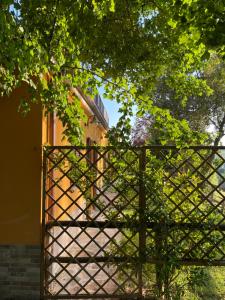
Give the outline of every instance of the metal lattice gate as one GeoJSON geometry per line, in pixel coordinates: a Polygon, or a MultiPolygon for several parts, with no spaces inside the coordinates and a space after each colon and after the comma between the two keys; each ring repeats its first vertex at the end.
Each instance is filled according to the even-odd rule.
{"type": "Polygon", "coordinates": [[[165,272],[164,266],[172,261],[184,265],[225,265],[225,151],[224,147],[194,147],[180,149],[170,146],[162,146],[120,149],[111,147],[69,147],[48,147],[44,149],[43,198],[43,255],[43,284],[42,295],[44,299],[153,299],[155,287],[160,288],[160,272],[165,272]]]}

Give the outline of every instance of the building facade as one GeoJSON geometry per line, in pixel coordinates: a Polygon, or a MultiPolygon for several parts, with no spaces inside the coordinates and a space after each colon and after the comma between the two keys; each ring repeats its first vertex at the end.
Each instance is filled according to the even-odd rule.
{"type": "MultiPolygon", "coordinates": [[[[67,139],[62,139],[64,129],[61,122],[54,113],[45,115],[40,104],[33,104],[30,112],[24,119],[18,112],[19,103],[21,98],[26,98],[27,94],[25,87],[16,90],[8,97],[1,98],[0,107],[1,146],[0,150],[1,164],[1,178],[0,182],[1,192],[0,227],[0,291],[1,299],[40,299],[40,293],[41,243],[41,209],[42,187],[42,145],[63,145],[68,144],[67,139]]],[[[96,96],[94,100],[84,95],[80,89],[74,89],[73,91],[80,100],[83,109],[87,117],[87,121],[82,125],[84,133],[84,144],[93,145],[106,145],[107,141],[105,135],[108,129],[108,116],[100,97],[96,96]]]]}

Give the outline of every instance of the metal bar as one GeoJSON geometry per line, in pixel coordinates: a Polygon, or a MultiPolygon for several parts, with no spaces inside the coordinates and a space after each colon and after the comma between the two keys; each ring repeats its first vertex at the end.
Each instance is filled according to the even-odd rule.
{"type": "MultiPolygon", "coordinates": [[[[183,150],[187,149],[204,150],[210,149],[221,150],[225,150],[225,146],[204,146],[206,145],[198,146],[191,146],[180,148],[176,146],[172,145],[147,145],[145,146],[140,146],[142,147],[134,146],[117,146],[116,149],[122,150],[127,149],[131,150],[146,149],[154,150],[157,149],[173,149],[178,150],[182,149],[183,150]]],[[[81,146],[74,146],[69,145],[65,146],[45,146],[46,149],[53,150],[60,149],[58,150],[67,149],[72,149],[76,150],[76,149],[80,150],[91,149],[109,149],[114,150],[115,148],[114,146],[81,146]]]]}
{"type": "MultiPolygon", "coordinates": [[[[48,265],[59,262],[60,263],[74,264],[91,263],[102,263],[106,262],[114,264],[115,263],[119,263],[123,262],[137,264],[139,263],[137,259],[137,257],[127,257],[129,256],[123,257],[75,257],[77,258],[71,257],[59,257],[55,256],[45,261],[48,265]]],[[[177,259],[176,261],[178,264],[192,266],[192,265],[201,266],[225,266],[225,257],[224,260],[218,260],[200,259],[177,259]]],[[[157,259],[149,257],[146,257],[144,263],[155,264],[162,264],[166,262],[166,260],[161,259],[157,259]]]]}
{"type": "Polygon", "coordinates": [[[213,214],[224,201],[213,203],[211,199],[214,191],[223,196],[218,189],[222,183],[215,186],[210,181],[211,175],[219,173],[219,168],[225,161],[218,153],[223,163],[214,167],[213,162],[208,163],[208,153],[197,152],[201,150],[213,150],[215,155],[220,150],[225,150],[225,147],[196,146],[179,149],[175,146],[153,146],[120,148],[91,146],[87,147],[59,146],[50,146],[43,152],[43,171],[42,226],[41,295],[42,299],[127,299],[157,299],[149,297],[144,297],[144,289],[143,268],[144,264],[154,264],[159,266],[159,273],[163,271],[168,259],[168,255],[176,248],[176,244],[189,243],[190,256],[185,248],[183,253],[179,251],[176,261],[179,265],[218,266],[225,266],[225,252],[223,252],[222,242],[225,230],[225,218],[221,220],[223,214],[221,210],[220,222],[213,220],[213,214]],[[152,215],[158,212],[158,205],[155,209],[151,194],[145,185],[146,149],[155,151],[162,163],[161,167],[165,170],[164,184],[168,184],[172,189],[172,193],[166,194],[165,210],[171,220],[166,221],[162,218],[151,219],[155,222],[148,222],[145,217],[146,209],[146,199],[153,202],[152,215]],[[79,219],[86,215],[88,205],[84,208],[78,203],[81,198],[85,198],[87,190],[80,189],[81,193],[74,199],[69,193],[71,186],[83,177],[87,180],[88,189],[95,185],[99,193],[95,198],[96,212],[89,220],[79,219]],[[97,279],[88,273],[89,264],[96,264],[99,269],[96,274],[103,271],[107,277],[105,283],[112,281],[119,287],[110,294],[97,279]],[[91,164],[89,168],[79,169],[79,164],[87,158],[82,150],[98,150],[98,158],[95,164],[91,164]],[[51,171],[60,170],[63,175],[57,178],[53,171],[51,178],[53,184],[48,192],[59,191],[57,198],[56,194],[48,195],[46,178],[47,158],[51,164],[51,171]],[[94,295],[89,294],[87,284],[83,286],[76,281],[75,277],[82,273],[90,276],[88,283],[93,282],[98,287],[94,295]],[[70,173],[74,167],[69,155],[73,151],[82,155],[76,166],[79,170],[77,178],[70,177],[70,173]],[[209,205],[213,207],[203,215],[206,222],[199,219],[193,220],[192,212],[201,215],[201,205],[209,205]],[[109,198],[107,184],[101,190],[97,184],[101,179],[111,184],[111,190],[115,190],[115,196],[109,198]],[[79,291],[74,296],[67,288],[72,280],[79,285],[79,291]],[[175,180],[179,174],[183,175],[188,170],[193,172],[189,174],[188,180],[177,184],[175,180]],[[60,288],[56,295],[50,295],[50,285],[54,280],[59,284],[60,288]],[[54,210],[54,206],[63,212],[58,216],[51,215],[51,219],[47,218],[50,209],[54,210]],[[146,238],[155,241],[155,250],[146,249],[146,238]],[[185,151],[192,149],[198,156],[197,165],[194,160],[196,156],[185,157],[185,151]],[[97,163],[104,159],[107,153],[107,165],[103,172],[97,163]],[[135,285],[135,290],[129,296],[126,291],[125,287],[131,283],[135,285]],[[74,276],[67,267],[71,264],[77,264],[78,270],[74,276]],[[201,176],[201,170],[205,164],[209,165],[210,173],[201,176]],[[201,182],[196,187],[192,181],[192,175],[198,176],[201,182]],[[78,207],[79,215],[72,216],[70,210],[73,206],[78,207]],[[64,197],[68,198],[68,204],[65,208],[60,205],[60,200],[64,197]],[[68,248],[73,244],[79,249],[73,255],[68,248]],[[125,280],[121,282],[117,274],[117,269],[125,275],[125,280]],[[187,195],[182,190],[187,182],[191,188],[187,195]],[[202,183],[210,187],[210,193],[204,194],[202,183]],[[63,282],[60,278],[64,272],[69,277],[69,281],[63,282]],[[199,239],[195,240],[191,234],[195,231],[200,231],[199,239]],[[78,241],[84,234],[88,242],[84,245],[78,241]],[[106,269],[111,266],[116,267],[115,273],[107,273],[106,269]],[[199,247],[206,242],[210,243],[205,252],[199,247]],[[69,237],[69,242],[62,242],[64,232],[69,237]],[[106,229],[115,229],[119,234],[112,235],[106,229]],[[77,234],[72,234],[71,227],[80,228],[77,234]],[[130,267],[136,269],[135,277],[128,271],[130,267]],[[53,264],[58,264],[60,270],[55,274],[53,264]],[[214,241],[212,231],[218,232],[219,237],[214,241]],[[199,200],[192,199],[193,193],[199,193],[199,200]],[[99,173],[96,178],[88,175],[93,171],[99,173]],[[57,235],[51,234],[53,228],[60,229],[57,235]],[[99,242],[100,234],[105,235],[104,243],[99,242]],[[64,185],[64,178],[70,181],[69,188],[64,185]],[[132,210],[132,221],[127,214],[126,210],[132,210]],[[88,250],[91,244],[96,248],[93,253],[88,250]],[[218,259],[210,259],[210,255],[215,252],[218,259]],[[197,246],[200,251],[191,256],[192,252],[197,246]],[[87,229],[95,228],[93,236],[87,229]],[[51,203],[46,202],[47,196],[53,199],[51,203]],[[190,206],[190,210],[183,209],[186,203],[190,206]],[[181,159],[176,163],[176,157],[181,153],[181,159]],[[54,251],[53,246],[59,247],[60,252],[54,251]],[[172,211],[166,205],[176,206],[172,211]],[[126,248],[130,248],[132,252],[129,256],[126,248]],[[178,214],[179,218],[174,218],[173,213],[178,214]],[[125,239],[120,241],[119,233],[125,239]],[[65,215],[68,220],[60,220],[65,215]],[[110,150],[111,152],[113,160],[109,158],[110,150]],[[65,161],[66,167],[60,168],[65,161]],[[122,168],[115,160],[122,163],[122,168]],[[176,200],[177,195],[181,195],[180,199],[176,200]],[[115,249],[110,253],[107,249],[115,249]],[[132,180],[126,178],[131,175],[132,180]],[[98,203],[103,197],[103,202],[98,203]],[[116,183],[122,182],[121,186],[116,183]]]}
{"type": "MultiPolygon", "coordinates": [[[[51,221],[46,224],[46,228],[51,229],[49,228],[56,227],[66,227],[68,226],[82,228],[82,227],[99,228],[111,229],[115,228],[135,228],[138,230],[142,225],[138,222],[129,223],[125,222],[113,221],[84,221],[75,220],[71,221],[51,221]]],[[[225,231],[225,224],[221,224],[193,223],[192,223],[191,223],[169,222],[171,223],[166,223],[167,228],[172,229],[180,228],[184,229],[201,230],[206,230],[225,231]]],[[[146,229],[153,229],[158,226],[161,225],[165,225],[165,223],[157,222],[146,222],[146,229]]]]}
{"type": "Polygon", "coordinates": [[[139,220],[140,224],[139,237],[139,291],[140,295],[139,299],[143,299],[143,265],[145,260],[146,250],[146,222],[145,218],[146,206],[145,183],[144,177],[145,179],[146,159],[146,149],[142,148],[140,153],[139,162],[139,220]]]}
{"type": "Polygon", "coordinates": [[[45,259],[45,242],[46,234],[45,230],[46,228],[45,221],[46,217],[45,213],[46,199],[46,182],[47,162],[47,158],[46,151],[44,148],[42,153],[43,161],[42,180],[42,204],[41,211],[42,217],[41,215],[42,220],[41,229],[41,258],[40,275],[41,289],[40,293],[41,297],[42,300],[44,296],[45,284],[46,277],[45,270],[46,270],[45,267],[46,264],[45,259]]]}
{"type": "Polygon", "coordinates": [[[73,264],[100,263],[105,263],[105,262],[114,264],[117,263],[122,263],[122,262],[139,264],[138,260],[137,262],[137,257],[126,256],[122,257],[99,256],[97,257],[92,256],[84,257],[72,257],[54,256],[56,257],[52,257],[47,260],[46,261],[47,265],[52,265],[50,264],[59,262],[60,263],[73,264]]]}
{"type": "MultiPolygon", "coordinates": [[[[132,299],[137,300],[139,299],[137,294],[131,294],[123,295],[125,294],[111,295],[99,294],[95,295],[91,295],[73,294],[70,295],[48,295],[43,298],[46,299],[85,299],[89,300],[96,299],[114,299],[118,300],[122,299],[124,300],[128,300],[132,299]]],[[[150,296],[143,298],[146,300],[157,300],[157,298],[155,297],[148,297],[150,296]]]]}
{"type": "MultiPolygon", "coordinates": [[[[103,228],[107,229],[126,228],[139,228],[140,224],[137,222],[133,223],[133,224],[125,222],[115,221],[84,221],[74,220],[72,221],[53,221],[49,222],[46,224],[46,228],[50,228],[60,226],[60,227],[63,226],[67,227],[68,225],[72,227],[76,227],[80,228],[85,227],[94,228],[98,228],[102,229],[103,228]]],[[[151,225],[154,226],[154,224],[151,225]]]]}

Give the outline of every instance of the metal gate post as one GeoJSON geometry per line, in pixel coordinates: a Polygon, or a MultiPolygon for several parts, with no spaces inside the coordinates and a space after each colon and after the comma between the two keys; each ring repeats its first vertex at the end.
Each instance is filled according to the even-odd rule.
{"type": "Polygon", "coordinates": [[[46,223],[45,225],[46,215],[45,216],[46,208],[46,181],[47,163],[47,159],[46,150],[47,149],[43,148],[43,152],[42,156],[43,160],[42,181],[42,203],[41,212],[42,216],[41,233],[41,257],[40,276],[40,281],[41,285],[40,298],[43,299],[44,299],[45,289],[46,272],[45,267],[45,241],[46,235],[45,231],[46,223]]]}
{"type": "Polygon", "coordinates": [[[139,274],[139,299],[143,299],[143,268],[146,258],[145,260],[146,252],[146,220],[145,216],[146,212],[146,200],[145,181],[146,159],[146,148],[141,148],[140,150],[139,163],[139,263],[139,268],[138,266],[139,274]]]}

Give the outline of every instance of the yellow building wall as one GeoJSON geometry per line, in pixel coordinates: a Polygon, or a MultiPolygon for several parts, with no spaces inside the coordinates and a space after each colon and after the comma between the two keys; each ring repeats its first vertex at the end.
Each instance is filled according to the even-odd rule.
{"type": "Polygon", "coordinates": [[[0,244],[40,244],[40,221],[41,199],[41,174],[42,160],[41,156],[42,128],[42,111],[40,105],[34,105],[30,113],[25,117],[18,113],[19,97],[26,97],[25,89],[16,89],[10,97],[5,97],[0,99],[0,128],[1,136],[0,159],[0,168],[1,166],[0,176],[0,244]]]}
{"type": "MultiPolygon", "coordinates": [[[[71,215],[76,214],[76,210],[80,209],[77,207],[83,207],[85,201],[83,197],[79,197],[79,191],[73,192],[68,191],[63,197],[62,195],[63,191],[62,190],[66,191],[71,185],[70,180],[65,176],[60,182],[61,190],[57,188],[52,190],[54,200],[57,200],[57,204],[54,205],[51,213],[54,217],[52,218],[63,220],[68,220],[69,218],[68,214],[64,213],[61,208],[66,209],[71,206],[71,209],[66,211],[71,215]],[[77,205],[71,205],[73,198],[77,205]]],[[[92,123],[89,119],[93,114],[86,105],[81,103],[81,105],[87,118],[87,122],[82,125],[84,133],[84,137],[83,144],[87,144],[86,143],[87,138],[91,138],[92,141],[98,145],[104,146],[108,143],[105,135],[107,131],[101,124],[92,123]]],[[[68,141],[63,134],[64,128],[60,120],[54,115],[54,122],[53,128],[54,136],[52,140],[54,145],[59,146],[68,145],[68,141]]],[[[52,130],[49,126],[50,115],[48,115],[43,117],[43,144],[50,145],[53,143],[47,138],[52,135],[48,132],[52,130]]],[[[54,170],[54,174],[55,175],[51,174],[52,177],[58,178],[62,176],[61,172],[57,170],[54,170]]],[[[98,168],[103,168],[103,160],[98,161],[98,168]]],[[[51,203],[53,201],[46,199],[51,203]]]]}
{"type": "MultiPolygon", "coordinates": [[[[4,97],[0,99],[0,124],[1,136],[0,159],[1,172],[0,173],[0,202],[1,206],[0,213],[0,244],[19,244],[36,245],[40,244],[41,232],[41,209],[42,187],[41,189],[42,180],[41,176],[42,170],[42,145],[49,144],[50,136],[48,126],[48,121],[42,110],[41,105],[33,105],[30,113],[25,118],[18,112],[18,108],[21,97],[26,98],[26,88],[24,87],[14,91],[9,97],[4,97]]],[[[106,142],[104,135],[106,131],[102,126],[94,124],[83,125],[85,134],[84,144],[88,136],[99,145],[104,145],[106,142]]],[[[67,139],[62,140],[63,125],[55,116],[54,127],[54,145],[68,145],[67,139]]],[[[68,200],[65,196],[62,202],[64,207],[68,205],[68,200]]],[[[68,184],[68,180],[65,180],[65,184],[68,184]]],[[[85,114],[90,114],[87,110],[85,114]]]]}

